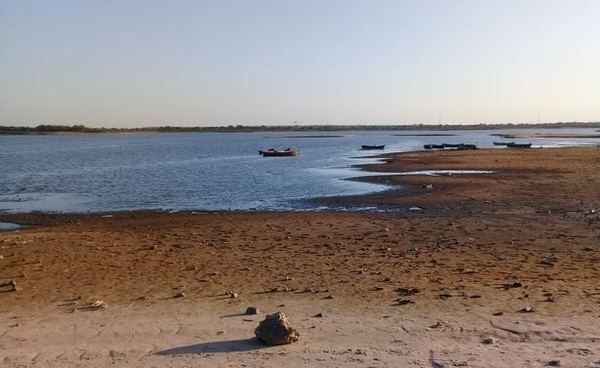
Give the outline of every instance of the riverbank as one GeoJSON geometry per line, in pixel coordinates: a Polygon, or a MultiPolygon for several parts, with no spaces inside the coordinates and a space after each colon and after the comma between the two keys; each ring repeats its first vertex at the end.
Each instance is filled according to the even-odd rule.
{"type": "Polygon", "coordinates": [[[389,162],[365,168],[386,174],[367,179],[402,185],[404,189],[368,196],[330,199],[339,203],[420,208],[416,211],[380,213],[268,213],[212,212],[159,213],[143,212],[79,215],[3,214],[0,219],[36,225],[19,231],[0,232],[0,316],[0,359],[6,366],[105,367],[117,364],[124,367],[247,366],[391,366],[540,367],[558,360],[562,366],[598,366],[600,330],[600,189],[600,148],[567,148],[553,149],[420,152],[383,155],[389,162]],[[300,343],[267,349],[253,341],[253,331],[263,315],[282,309],[301,334],[300,343]],[[386,173],[423,170],[492,170],[494,174],[391,176],[386,173]],[[243,314],[249,305],[257,306],[262,313],[251,317],[243,314]]]}

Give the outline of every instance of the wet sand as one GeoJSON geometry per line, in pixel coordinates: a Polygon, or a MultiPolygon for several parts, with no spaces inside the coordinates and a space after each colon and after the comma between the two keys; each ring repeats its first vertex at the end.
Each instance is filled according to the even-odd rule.
{"type": "Polygon", "coordinates": [[[376,174],[367,180],[399,185],[402,189],[366,196],[327,199],[331,203],[380,207],[391,211],[383,213],[271,213],[207,212],[165,213],[143,212],[82,215],[2,214],[0,221],[16,221],[36,226],[0,233],[0,353],[3,367],[108,367],[266,366],[447,367],[538,367],[556,364],[566,367],[600,367],[600,147],[552,149],[453,151],[433,151],[383,155],[387,163],[365,167],[376,174]],[[302,335],[299,343],[267,349],[253,339],[253,330],[266,313],[282,310],[302,335]],[[422,170],[493,170],[492,174],[444,175],[390,175],[386,174],[422,170]],[[248,316],[243,313],[250,304],[261,309],[258,315],[248,316]]]}

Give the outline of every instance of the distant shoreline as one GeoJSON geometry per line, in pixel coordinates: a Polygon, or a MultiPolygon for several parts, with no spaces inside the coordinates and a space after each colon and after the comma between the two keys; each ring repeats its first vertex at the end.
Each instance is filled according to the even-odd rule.
{"type": "MultiPolygon", "coordinates": [[[[0,135],[38,135],[61,134],[97,134],[154,133],[182,133],[187,132],[212,133],[266,132],[335,132],[352,130],[359,131],[444,131],[487,130],[497,130],[504,129],[508,130],[523,129],[558,129],[589,128],[600,128],[600,122],[558,122],[556,123],[516,124],[509,123],[505,124],[479,124],[469,125],[465,124],[451,125],[442,124],[432,125],[419,124],[405,125],[313,125],[251,126],[235,125],[216,127],[176,127],[170,126],[135,128],[90,128],[83,125],[39,125],[35,127],[11,126],[0,126],[0,135]]],[[[401,136],[410,134],[397,134],[401,136]]],[[[592,138],[597,137],[593,134],[592,138]]]]}
{"type": "Polygon", "coordinates": [[[600,134],[551,134],[529,133],[519,133],[515,134],[492,134],[492,135],[510,139],[515,138],[519,139],[530,138],[596,138],[600,139],[600,134]]]}

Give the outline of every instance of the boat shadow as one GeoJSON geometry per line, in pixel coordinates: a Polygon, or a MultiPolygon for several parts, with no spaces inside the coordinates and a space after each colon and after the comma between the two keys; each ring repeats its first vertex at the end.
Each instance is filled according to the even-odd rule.
{"type": "Polygon", "coordinates": [[[191,354],[214,353],[245,352],[268,348],[268,346],[264,344],[256,338],[250,338],[248,339],[230,340],[209,342],[177,347],[172,348],[156,352],[155,355],[182,355],[191,354]]]}

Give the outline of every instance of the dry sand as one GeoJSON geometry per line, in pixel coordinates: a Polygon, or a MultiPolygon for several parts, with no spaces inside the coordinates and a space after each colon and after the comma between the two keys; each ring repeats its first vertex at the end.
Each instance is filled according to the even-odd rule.
{"type": "Polygon", "coordinates": [[[495,170],[495,174],[383,176],[368,179],[403,185],[402,189],[370,196],[331,199],[330,202],[401,209],[417,206],[423,210],[382,213],[158,213],[144,212],[82,215],[2,214],[0,221],[17,221],[37,226],[0,234],[0,309],[0,366],[5,367],[327,367],[600,367],[600,147],[589,148],[421,152],[387,155],[388,163],[367,168],[374,171],[401,172],[416,170],[495,170]],[[267,348],[254,339],[253,330],[266,313],[284,311],[302,337],[297,344],[267,348]],[[247,306],[259,307],[259,315],[244,315],[247,306]],[[17,282],[15,292],[9,281],[17,282]]]}

